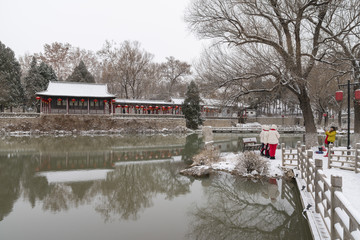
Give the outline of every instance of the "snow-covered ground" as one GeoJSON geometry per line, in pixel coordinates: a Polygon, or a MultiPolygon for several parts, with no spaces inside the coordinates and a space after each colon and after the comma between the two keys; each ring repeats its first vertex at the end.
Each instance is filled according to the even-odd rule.
{"type": "MultiPolygon", "coordinates": [[[[221,155],[220,161],[211,165],[211,168],[215,170],[219,170],[226,171],[230,172],[233,171],[238,163],[238,159],[239,157],[242,153],[225,153],[221,155]]],[[[267,158],[263,157],[268,161],[268,168],[269,170],[267,175],[265,176],[272,177],[281,177],[283,176],[283,172],[281,169],[281,151],[277,149],[276,154],[276,158],[275,160],[271,160],[267,158]]],[[[256,152],[260,155],[260,151],[254,151],[256,152]]]]}

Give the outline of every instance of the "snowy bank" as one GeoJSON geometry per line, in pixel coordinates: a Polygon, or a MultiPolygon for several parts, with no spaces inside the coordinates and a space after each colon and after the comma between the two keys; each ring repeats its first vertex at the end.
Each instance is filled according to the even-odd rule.
{"type": "MultiPolygon", "coordinates": [[[[207,175],[213,171],[222,171],[231,173],[237,175],[239,175],[238,171],[235,170],[240,161],[240,159],[243,154],[242,152],[238,153],[222,153],[218,162],[212,163],[208,163],[204,165],[198,166],[194,166],[191,168],[183,170],[181,173],[185,175],[191,175],[191,171],[195,171],[196,174],[193,175],[198,177],[199,173],[197,170],[203,172],[207,175]]],[[[277,151],[275,160],[271,160],[265,157],[260,157],[267,162],[268,170],[266,174],[260,173],[255,171],[248,173],[241,174],[241,176],[246,177],[253,178],[260,177],[279,178],[284,176],[284,170],[281,166],[281,151],[277,151]]],[[[260,156],[259,150],[254,152],[260,156]]]]}

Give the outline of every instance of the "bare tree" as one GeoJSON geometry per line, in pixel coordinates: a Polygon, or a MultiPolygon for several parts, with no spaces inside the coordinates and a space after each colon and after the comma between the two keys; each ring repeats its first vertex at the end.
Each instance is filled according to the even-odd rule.
{"type": "Polygon", "coordinates": [[[317,144],[316,135],[316,130],[309,92],[309,75],[315,64],[316,58],[324,55],[322,32],[322,28],[326,28],[324,19],[331,9],[336,7],[331,0],[306,0],[302,1],[270,0],[244,0],[240,1],[226,0],[195,0],[189,8],[186,19],[190,26],[200,37],[214,39],[219,43],[228,44],[239,56],[236,65],[240,66],[239,73],[223,78],[219,86],[223,87],[234,82],[238,83],[244,80],[263,79],[271,79],[274,83],[272,88],[268,88],[248,89],[245,85],[237,84],[237,93],[236,97],[254,92],[263,92],[270,91],[278,85],[289,89],[299,101],[303,116],[307,135],[306,142],[311,145],[317,144]]]}
{"type": "MultiPolygon", "coordinates": [[[[360,87],[360,14],[360,1],[354,0],[348,0],[346,1],[336,1],[325,19],[325,25],[321,27],[325,37],[324,41],[327,45],[327,58],[320,58],[319,60],[328,64],[332,70],[336,71],[338,75],[344,78],[351,79],[353,83],[357,83],[359,85],[354,85],[353,90],[354,90],[360,87]]],[[[355,117],[354,132],[360,135],[360,106],[353,98],[353,102],[355,117]]],[[[316,20],[312,18],[312,23],[315,24],[316,20]]]]}
{"type": "MultiPolygon", "coordinates": [[[[71,74],[74,68],[79,65],[82,60],[87,67],[90,73],[95,77],[95,82],[99,77],[99,63],[96,54],[91,51],[72,46],[68,43],[61,43],[55,42],[53,43],[44,45],[44,51],[39,53],[34,54],[35,57],[45,63],[51,66],[54,70],[59,79],[64,80],[68,78],[71,74]]],[[[26,66],[24,61],[28,61],[28,57],[25,55],[22,61],[24,66],[26,66]]]]}
{"type": "Polygon", "coordinates": [[[190,75],[191,73],[190,68],[191,66],[187,63],[176,59],[172,56],[166,58],[167,61],[160,66],[162,75],[162,80],[166,83],[168,92],[167,93],[167,98],[171,97],[173,93],[173,88],[177,83],[182,82],[184,77],[190,75]]]}
{"type": "Polygon", "coordinates": [[[122,43],[117,47],[116,43],[107,41],[102,49],[98,53],[103,59],[103,81],[110,83],[112,86],[113,91],[121,97],[130,98],[139,98],[141,95],[141,87],[147,79],[146,78],[146,72],[149,67],[153,57],[153,55],[140,48],[140,42],[132,42],[126,41],[122,43]]]}

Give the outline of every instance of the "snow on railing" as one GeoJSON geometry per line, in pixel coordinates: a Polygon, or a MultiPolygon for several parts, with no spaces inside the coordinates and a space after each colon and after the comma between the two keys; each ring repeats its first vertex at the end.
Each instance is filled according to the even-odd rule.
{"type": "MultiPolygon", "coordinates": [[[[299,172],[297,178],[301,179],[305,184],[304,189],[309,193],[315,204],[315,213],[319,215],[331,239],[360,239],[360,213],[351,205],[342,192],[342,177],[331,175],[330,182],[323,171],[323,161],[320,159],[313,160],[313,150],[306,150],[305,144],[300,146],[300,142],[298,142],[296,152],[295,149],[285,150],[284,144],[282,146],[283,158],[283,166],[287,165],[294,166],[292,162],[296,161],[299,172]]],[[[357,144],[357,147],[355,151],[355,159],[359,160],[360,144],[357,144]]]]}
{"type": "Polygon", "coordinates": [[[337,168],[355,171],[355,173],[358,173],[360,169],[360,143],[357,143],[355,149],[353,149],[333,148],[332,144],[329,145],[328,156],[328,168],[337,168]]]}

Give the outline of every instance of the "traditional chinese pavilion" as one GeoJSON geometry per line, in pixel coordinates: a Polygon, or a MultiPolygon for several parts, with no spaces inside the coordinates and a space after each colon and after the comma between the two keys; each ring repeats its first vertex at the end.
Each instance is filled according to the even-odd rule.
{"type": "Polygon", "coordinates": [[[67,82],[49,82],[47,90],[36,93],[37,98],[40,102],[40,112],[50,114],[50,113],[59,114],[108,114],[112,113],[113,105],[115,101],[115,95],[109,94],[106,84],[93,84],[89,83],[67,82]]]}

